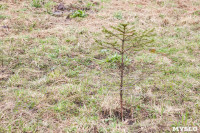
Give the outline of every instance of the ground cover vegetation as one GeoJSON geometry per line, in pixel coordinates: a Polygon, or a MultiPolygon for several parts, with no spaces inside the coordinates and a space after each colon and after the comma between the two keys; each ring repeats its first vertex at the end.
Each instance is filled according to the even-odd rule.
{"type": "Polygon", "coordinates": [[[140,133],[147,132],[172,132],[172,127],[177,126],[196,126],[200,128],[200,40],[199,32],[200,26],[200,1],[196,0],[99,0],[65,0],[61,1],[57,0],[0,0],[0,132],[67,132],[93,132],[106,133],[111,132],[115,133],[128,132],[140,133]],[[117,26],[128,22],[138,32],[153,29],[156,36],[149,36],[149,39],[154,41],[142,47],[136,47],[123,56],[124,71],[123,86],[123,120],[121,120],[121,111],[119,90],[120,82],[120,77],[119,70],[122,57],[119,51],[105,47],[99,47],[97,40],[108,42],[102,29],[110,30],[110,26],[117,26]]]}

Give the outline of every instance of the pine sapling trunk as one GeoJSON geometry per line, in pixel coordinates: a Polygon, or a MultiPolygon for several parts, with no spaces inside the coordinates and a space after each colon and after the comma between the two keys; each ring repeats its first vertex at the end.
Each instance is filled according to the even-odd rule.
{"type": "Polygon", "coordinates": [[[125,36],[124,38],[125,31],[125,27],[124,26],[124,31],[123,36],[122,43],[121,47],[122,45],[121,50],[121,54],[120,52],[121,56],[121,70],[120,68],[121,73],[120,80],[121,80],[120,87],[120,98],[121,112],[121,119],[123,122],[123,84],[124,70],[124,46],[125,38],[124,40],[125,36]]]}
{"type": "Polygon", "coordinates": [[[123,57],[123,52],[122,54],[122,58],[121,62],[122,60],[121,67],[121,75],[120,79],[121,77],[120,90],[120,98],[121,112],[121,119],[123,122],[123,82],[124,70],[123,57]]]}

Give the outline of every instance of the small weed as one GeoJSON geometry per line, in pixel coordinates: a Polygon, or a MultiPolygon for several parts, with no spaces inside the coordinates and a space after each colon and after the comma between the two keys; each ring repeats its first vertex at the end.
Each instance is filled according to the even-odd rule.
{"type": "Polygon", "coordinates": [[[36,22],[32,22],[34,23],[30,25],[29,28],[29,32],[33,31],[36,26],[36,22]]]}
{"type": "Polygon", "coordinates": [[[2,19],[3,20],[7,18],[7,16],[3,15],[0,14],[0,21],[2,19]]]}
{"type": "Polygon", "coordinates": [[[68,127],[64,130],[67,132],[77,132],[77,127],[71,126],[69,127],[68,127]]]}
{"type": "Polygon", "coordinates": [[[200,10],[198,10],[194,12],[193,15],[200,16],[200,10]]]}
{"type": "Polygon", "coordinates": [[[119,20],[123,19],[123,15],[122,12],[117,12],[114,14],[114,18],[118,19],[119,20]]]}
{"type": "Polygon", "coordinates": [[[76,117],[79,113],[79,111],[76,105],[68,101],[62,101],[58,103],[53,107],[54,112],[55,111],[56,112],[62,112],[68,114],[75,115],[76,117]]]}
{"type": "MultiPolygon", "coordinates": [[[[106,62],[110,63],[111,67],[116,67],[116,63],[118,67],[121,62],[121,57],[122,59],[121,55],[120,55],[116,53],[116,54],[113,55],[108,57],[105,62],[106,62]]],[[[125,66],[129,66],[131,63],[131,59],[130,59],[126,56],[124,56],[124,64],[125,66]]]]}
{"type": "Polygon", "coordinates": [[[88,2],[86,6],[87,8],[91,8],[90,7],[94,6],[94,4],[90,2],[88,2]]]}
{"type": "Polygon", "coordinates": [[[72,15],[71,13],[70,18],[74,18],[79,17],[83,18],[87,16],[88,15],[84,12],[86,11],[80,10],[75,11],[72,15]]]}
{"type": "Polygon", "coordinates": [[[47,1],[49,2],[45,3],[44,7],[45,7],[47,13],[50,14],[52,13],[53,8],[56,4],[56,3],[52,1],[47,1]]]}
{"type": "Polygon", "coordinates": [[[68,43],[72,43],[76,44],[78,41],[78,39],[74,36],[69,36],[68,38],[67,36],[66,42],[68,43]]]}
{"type": "Polygon", "coordinates": [[[0,10],[5,10],[9,7],[7,5],[0,4],[0,10]]]}
{"type": "Polygon", "coordinates": [[[42,2],[44,1],[40,0],[32,0],[32,6],[36,8],[41,8],[42,6],[42,2]]]}
{"type": "Polygon", "coordinates": [[[18,74],[14,74],[16,75],[12,75],[9,80],[9,81],[10,86],[15,86],[19,87],[20,86],[27,81],[26,80],[26,79],[21,78],[18,74]]]}
{"type": "Polygon", "coordinates": [[[53,80],[54,79],[59,78],[61,75],[61,71],[57,69],[53,71],[48,74],[49,79],[53,80]]]}
{"type": "Polygon", "coordinates": [[[161,116],[163,116],[165,109],[165,107],[163,105],[161,108],[161,116]]]}
{"type": "Polygon", "coordinates": [[[77,76],[79,72],[77,71],[72,70],[68,70],[67,75],[69,78],[72,78],[77,76]]]}
{"type": "Polygon", "coordinates": [[[188,117],[188,113],[187,112],[183,115],[182,116],[182,125],[186,126],[187,125],[188,117]]]}
{"type": "Polygon", "coordinates": [[[34,102],[32,102],[28,104],[28,108],[31,109],[33,109],[34,108],[36,103],[34,102]]]}
{"type": "Polygon", "coordinates": [[[165,16],[166,15],[160,14],[159,17],[163,19],[165,16]]]}
{"type": "Polygon", "coordinates": [[[138,8],[143,8],[143,5],[137,5],[138,8]]]}

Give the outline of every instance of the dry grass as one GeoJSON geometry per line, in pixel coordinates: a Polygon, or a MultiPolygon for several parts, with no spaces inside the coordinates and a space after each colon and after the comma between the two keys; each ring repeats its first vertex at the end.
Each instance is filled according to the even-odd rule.
{"type": "MultiPolygon", "coordinates": [[[[62,17],[56,17],[46,11],[48,10],[53,11],[53,4],[58,5],[59,1],[54,1],[52,5],[47,2],[50,6],[43,6],[39,8],[32,7],[32,0],[23,0],[17,1],[15,0],[5,1],[0,1],[0,63],[0,132],[172,132],[172,126],[198,126],[200,131],[200,118],[200,39],[199,34],[200,22],[199,18],[200,14],[200,2],[196,0],[138,0],[134,1],[128,0],[99,0],[93,1],[99,3],[93,5],[90,10],[86,12],[88,16],[84,18],[80,18],[66,19],[68,12],[66,11],[62,17]],[[137,29],[154,28],[157,34],[154,44],[150,46],[157,51],[154,53],[150,52],[148,47],[130,57],[132,61],[128,71],[127,69],[125,103],[125,116],[126,120],[122,123],[118,118],[119,114],[118,93],[118,76],[114,65],[107,62],[108,58],[115,54],[111,51],[103,51],[98,49],[93,38],[102,38],[101,27],[104,26],[114,25],[124,21],[134,23],[137,29]]],[[[77,1],[67,0],[62,0],[65,5],[74,5],[81,4],[77,1]]],[[[93,2],[88,0],[81,3],[85,6],[89,5],[93,2]]]]}

